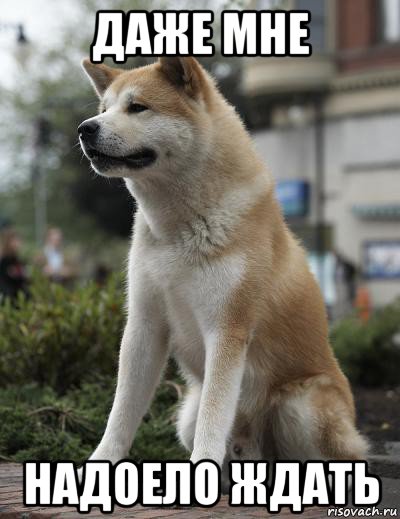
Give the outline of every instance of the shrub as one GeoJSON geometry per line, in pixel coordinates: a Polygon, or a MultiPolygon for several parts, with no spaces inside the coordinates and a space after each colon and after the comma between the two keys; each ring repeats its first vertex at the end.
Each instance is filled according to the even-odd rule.
{"type": "MultiPolygon", "coordinates": [[[[89,456],[101,438],[112,403],[115,386],[119,345],[124,322],[123,291],[119,279],[113,278],[102,289],[91,283],[71,290],[39,277],[34,279],[29,297],[20,296],[17,302],[3,301],[0,305],[0,424],[0,460],[24,461],[29,459],[44,460],[69,459],[79,463],[89,456]]],[[[174,421],[175,407],[180,386],[174,365],[170,364],[165,376],[175,381],[163,382],[158,389],[154,400],[137,433],[130,455],[136,460],[183,459],[187,456],[176,440],[174,421]]]]}
{"type": "Polygon", "coordinates": [[[353,383],[369,386],[400,384],[400,348],[398,342],[400,335],[400,299],[392,304],[373,313],[369,321],[365,323],[353,317],[345,319],[337,324],[333,329],[331,335],[333,347],[337,357],[345,373],[353,383]]]}
{"type": "Polygon", "coordinates": [[[15,304],[7,300],[0,304],[0,384],[3,388],[9,384],[23,385],[31,382],[52,387],[58,393],[63,393],[72,386],[78,386],[84,381],[93,381],[100,377],[115,374],[120,340],[124,322],[123,303],[123,291],[118,278],[112,278],[103,289],[92,283],[71,290],[60,285],[52,283],[40,276],[34,279],[29,298],[21,295],[15,304]]]}
{"type": "MultiPolygon", "coordinates": [[[[99,383],[84,383],[81,388],[69,390],[64,396],[58,397],[52,388],[33,385],[4,389],[0,391],[0,420],[2,424],[0,431],[0,460],[24,461],[29,460],[72,460],[80,463],[92,453],[98,442],[105,427],[108,413],[111,407],[115,384],[109,379],[105,378],[99,383]]],[[[177,442],[175,436],[174,417],[177,394],[173,386],[163,383],[158,390],[152,405],[137,433],[130,455],[134,460],[183,459],[188,456],[177,442]]]]}

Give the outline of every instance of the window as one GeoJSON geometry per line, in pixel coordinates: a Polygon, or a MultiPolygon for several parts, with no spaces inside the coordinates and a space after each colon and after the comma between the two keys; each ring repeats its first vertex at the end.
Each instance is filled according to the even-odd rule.
{"type": "Polygon", "coordinates": [[[290,0],[258,0],[257,5],[257,9],[260,10],[286,10],[293,9],[293,2],[290,0]]]}
{"type": "Polygon", "coordinates": [[[310,38],[309,40],[313,48],[313,52],[322,52],[326,50],[327,46],[327,27],[326,20],[327,16],[326,11],[326,2],[319,0],[297,0],[296,4],[296,8],[302,10],[310,10],[311,14],[310,33],[310,38]]]}
{"type": "Polygon", "coordinates": [[[380,0],[379,4],[380,8],[379,16],[380,20],[380,40],[384,42],[391,43],[400,41],[400,0],[380,0]]]}
{"type": "Polygon", "coordinates": [[[367,278],[372,279],[400,279],[400,242],[396,241],[372,241],[363,243],[363,271],[367,278]]]}
{"type": "Polygon", "coordinates": [[[310,41],[314,52],[323,52],[326,50],[327,46],[326,4],[326,0],[258,0],[257,5],[258,10],[273,10],[277,9],[282,10],[290,10],[294,9],[303,10],[308,10],[311,12],[310,35],[309,43],[310,41]]]}

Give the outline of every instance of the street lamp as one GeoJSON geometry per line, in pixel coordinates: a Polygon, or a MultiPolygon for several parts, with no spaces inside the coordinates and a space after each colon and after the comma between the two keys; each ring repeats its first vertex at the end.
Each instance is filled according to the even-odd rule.
{"type": "Polygon", "coordinates": [[[316,226],[315,230],[318,274],[321,290],[325,298],[325,290],[324,265],[326,246],[325,242],[326,238],[325,233],[325,150],[324,127],[324,114],[323,110],[324,96],[324,92],[316,95],[314,100],[315,118],[315,185],[316,217],[316,226]]]}
{"type": "MultiPolygon", "coordinates": [[[[314,225],[314,238],[312,242],[312,248],[315,253],[316,259],[316,276],[321,289],[325,297],[325,276],[324,270],[326,247],[325,208],[325,147],[324,126],[325,124],[323,108],[326,94],[324,91],[319,91],[310,97],[306,98],[312,105],[314,114],[313,135],[315,152],[314,159],[314,217],[313,221],[314,225]]],[[[287,116],[290,123],[293,128],[301,128],[306,122],[308,117],[303,104],[293,104],[287,109],[287,116]]]]}
{"type": "MultiPolygon", "coordinates": [[[[48,142],[49,130],[49,123],[45,118],[39,115],[34,119],[33,157],[31,170],[33,186],[34,196],[35,228],[36,243],[40,246],[42,244],[47,224],[47,194],[45,173],[40,162],[41,152],[48,142]]],[[[16,34],[16,41],[20,50],[26,47],[29,41],[25,33],[24,25],[21,23],[0,23],[0,31],[14,31],[16,34]]],[[[20,56],[16,58],[23,66],[23,61],[20,56]]]]}
{"type": "Polygon", "coordinates": [[[25,45],[25,44],[29,43],[29,42],[25,34],[24,28],[23,24],[19,23],[18,25],[17,23],[17,43],[21,45],[25,45]]]}
{"type": "Polygon", "coordinates": [[[24,45],[28,43],[30,42],[26,36],[24,26],[22,23],[16,23],[6,22],[4,23],[0,22],[0,31],[15,31],[16,33],[16,40],[18,44],[20,44],[24,45]]]}
{"type": "Polygon", "coordinates": [[[44,116],[37,116],[34,122],[33,156],[32,167],[32,177],[34,193],[35,227],[35,234],[37,246],[42,246],[47,226],[47,184],[46,173],[40,162],[40,158],[42,155],[42,150],[47,146],[49,141],[50,127],[49,121],[44,116]]]}

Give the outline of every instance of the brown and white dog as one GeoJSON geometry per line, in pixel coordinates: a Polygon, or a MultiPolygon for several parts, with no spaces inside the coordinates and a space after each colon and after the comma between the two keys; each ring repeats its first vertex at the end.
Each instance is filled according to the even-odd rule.
{"type": "Polygon", "coordinates": [[[105,433],[91,459],[117,461],[128,454],[135,432],[149,405],[169,354],[174,355],[187,381],[187,392],[179,413],[178,432],[183,445],[190,451],[192,462],[210,458],[221,465],[231,459],[359,460],[366,456],[367,445],[356,429],[352,392],[330,348],[324,304],[317,285],[308,268],[303,249],[286,226],[274,194],[274,185],[235,110],[226,102],[205,70],[192,58],[161,58],[157,63],[125,72],[85,60],[82,64],[101,100],[100,113],[79,125],[80,142],[95,171],[104,176],[122,177],[138,204],[129,259],[128,318],[121,346],[117,390],[105,433]]]}

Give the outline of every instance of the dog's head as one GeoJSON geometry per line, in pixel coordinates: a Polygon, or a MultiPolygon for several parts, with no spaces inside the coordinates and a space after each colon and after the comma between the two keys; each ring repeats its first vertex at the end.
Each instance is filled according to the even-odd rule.
{"type": "Polygon", "coordinates": [[[100,107],[99,114],[82,122],[78,128],[79,137],[82,148],[95,170],[101,175],[135,178],[141,175],[166,174],[170,171],[176,171],[207,154],[211,122],[207,108],[209,97],[214,87],[211,79],[197,61],[193,58],[168,57],[159,59],[156,63],[131,70],[123,70],[109,67],[103,64],[96,65],[85,59],[82,65],[100,99],[100,107]]]}

